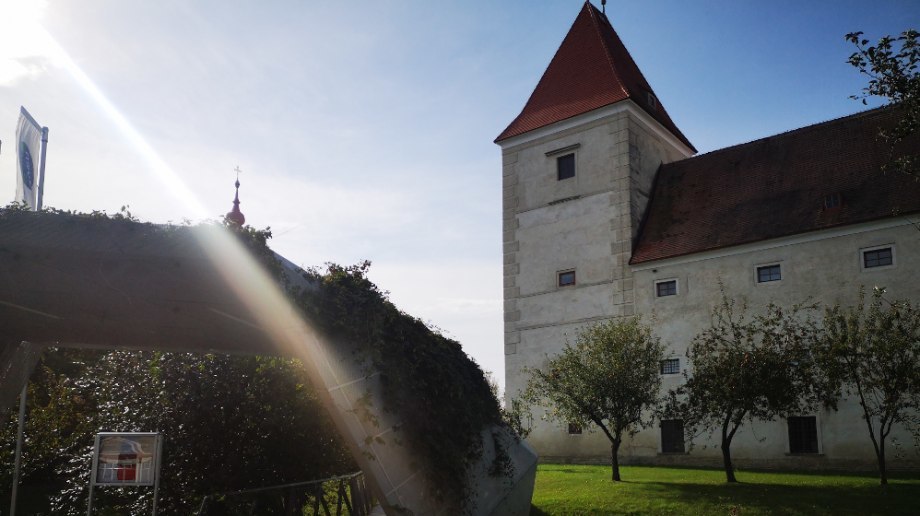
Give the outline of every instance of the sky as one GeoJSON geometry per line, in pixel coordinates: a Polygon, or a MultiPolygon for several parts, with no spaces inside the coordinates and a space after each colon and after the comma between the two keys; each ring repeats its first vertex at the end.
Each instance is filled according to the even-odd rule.
{"type": "MultiPolygon", "coordinates": [[[[465,350],[503,386],[501,203],[501,155],[493,140],[520,111],[581,8],[583,0],[444,0],[314,1],[171,0],[0,0],[0,205],[12,201],[15,193],[15,129],[21,105],[50,130],[44,196],[45,207],[115,213],[125,204],[141,220],[160,223],[217,219],[230,210],[237,165],[241,170],[240,204],[249,225],[272,228],[271,248],[301,266],[372,261],[370,276],[398,306],[461,342],[465,350]]],[[[721,1],[609,1],[606,14],[673,120],[701,153],[865,110],[849,96],[859,94],[867,80],[845,61],[854,50],[843,35],[860,29],[871,39],[920,27],[920,2],[915,0],[721,1]]]]}

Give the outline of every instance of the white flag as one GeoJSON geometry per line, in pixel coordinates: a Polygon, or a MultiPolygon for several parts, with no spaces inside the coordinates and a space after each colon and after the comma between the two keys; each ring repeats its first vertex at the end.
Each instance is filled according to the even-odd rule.
{"type": "Polygon", "coordinates": [[[23,106],[21,112],[17,128],[17,174],[16,201],[24,203],[32,209],[36,209],[37,204],[38,176],[40,168],[39,163],[41,146],[42,128],[31,116],[23,106]]]}

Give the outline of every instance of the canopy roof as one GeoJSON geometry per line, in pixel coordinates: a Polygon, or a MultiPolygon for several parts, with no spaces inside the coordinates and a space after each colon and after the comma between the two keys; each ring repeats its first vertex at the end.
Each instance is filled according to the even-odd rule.
{"type": "Polygon", "coordinates": [[[209,232],[224,231],[217,227],[171,227],[127,221],[22,212],[4,214],[0,219],[0,333],[9,342],[28,341],[37,344],[135,348],[174,351],[208,351],[277,354],[267,333],[259,328],[250,312],[203,250],[209,232]]]}

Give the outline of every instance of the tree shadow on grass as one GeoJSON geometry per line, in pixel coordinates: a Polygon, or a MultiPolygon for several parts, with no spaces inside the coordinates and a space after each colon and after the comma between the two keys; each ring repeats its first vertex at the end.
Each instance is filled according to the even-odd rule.
{"type": "Polygon", "coordinates": [[[749,483],[729,484],[683,484],[656,482],[647,482],[649,486],[657,486],[655,495],[667,501],[686,503],[695,506],[711,505],[736,510],[743,515],[747,509],[763,513],[778,514],[917,514],[916,500],[920,495],[920,485],[858,486],[803,486],[749,483]]]}
{"type": "Polygon", "coordinates": [[[585,475],[591,473],[586,473],[586,470],[582,469],[573,468],[569,468],[561,468],[553,469],[553,473],[559,473],[576,474],[585,475]]]}

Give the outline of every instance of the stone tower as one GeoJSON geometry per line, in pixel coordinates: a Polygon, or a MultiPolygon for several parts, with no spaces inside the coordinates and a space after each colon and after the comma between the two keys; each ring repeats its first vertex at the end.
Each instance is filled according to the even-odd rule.
{"type": "MultiPolygon", "coordinates": [[[[504,332],[507,396],[512,397],[526,384],[521,367],[542,365],[546,355],[553,355],[584,326],[596,321],[635,314],[633,278],[628,264],[657,169],[662,164],[688,157],[697,152],[671,119],[603,13],[586,1],[572,26],[519,116],[494,140],[502,148],[503,176],[504,332]]],[[[536,425],[529,440],[543,456],[578,455],[555,424],[536,425]]]]}

